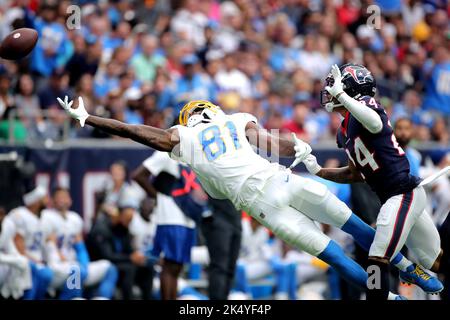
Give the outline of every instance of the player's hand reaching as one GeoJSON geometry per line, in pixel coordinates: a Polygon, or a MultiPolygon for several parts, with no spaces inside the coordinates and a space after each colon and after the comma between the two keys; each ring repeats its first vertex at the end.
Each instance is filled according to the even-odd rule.
{"type": "Polygon", "coordinates": [[[337,98],[340,93],[343,93],[343,91],[342,76],[339,68],[335,63],[332,67],[331,71],[334,82],[332,86],[326,86],[325,88],[332,96],[337,98]]]}
{"type": "Polygon", "coordinates": [[[80,122],[81,127],[84,127],[85,122],[89,115],[84,106],[84,104],[83,100],[81,96],[79,98],[78,108],[71,108],[73,101],[69,101],[68,96],[65,96],[64,101],[62,99],[58,98],[57,99],[62,108],[66,110],[69,115],[80,122]]]}
{"type": "Polygon", "coordinates": [[[310,154],[312,150],[309,144],[297,138],[297,136],[293,132],[292,135],[295,144],[294,149],[296,153],[295,154],[295,158],[296,158],[289,168],[294,168],[297,164],[301,162],[310,154]]]}
{"type": "Polygon", "coordinates": [[[305,165],[305,166],[309,173],[316,175],[322,168],[318,163],[316,158],[314,155],[310,154],[309,154],[303,162],[305,165]]]}

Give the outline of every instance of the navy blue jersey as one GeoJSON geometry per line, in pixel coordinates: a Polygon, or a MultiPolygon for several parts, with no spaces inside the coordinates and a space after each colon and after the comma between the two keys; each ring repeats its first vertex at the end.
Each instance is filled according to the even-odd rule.
{"type": "Polygon", "coordinates": [[[378,195],[382,203],[383,203],[392,196],[408,192],[415,188],[420,183],[420,179],[410,174],[410,166],[404,151],[398,144],[395,137],[387,115],[385,111],[373,97],[367,96],[357,99],[376,112],[380,116],[383,126],[381,132],[374,134],[370,132],[354,117],[348,111],[337,134],[337,143],[339,148],[344,148],[350,159],[374,192],[378,195]]]}

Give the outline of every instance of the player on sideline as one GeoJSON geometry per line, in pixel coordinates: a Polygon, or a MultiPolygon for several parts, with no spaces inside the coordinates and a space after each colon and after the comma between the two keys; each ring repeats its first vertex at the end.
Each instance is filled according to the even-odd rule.
{"type": "Polygon", "coordinates": [[[80,278],[83,288],[95,288],[92,295],[94,299],[112,299],[118,276],[118,272],[116,268],[110,261],[106,260],[91,261],[83,239],[83,221],[79,214],[69,210],[72,204],[72,200],[69,191],[64,188],[58,187],[53,192],[53,208],[43,210],[41,220],[49,234],[56,234],[58,255],[59,259],[53,259],[53,261],[49,261],[49,266],[54,273],[53,287],[58,288],[65,287],[59,299],[80,298],[83,294],[81,287],[78,291],[66,289],[65,282],[68,276],[77,268],[80,272],[80,278]]]}
{"type": "MultiPolygon", "coordinates": [[[[328,112],[339,112],[344,118],[340,129],[337,134],[337,146],[345,149],[349,159],[348,166],[340,168],[322,168],[311,153],[303,162],[310,173],[329,180],[341,183],[350,183],[364,180],[379,197],[383,205],[378,216],[376,234],[368,252],[371,264],[379,267],[381,272],[381,288],[367,288],[367,299],[380,300],[386,299],[389,291],[389,261],[395,263],[399,252],[405,244],[417,258],[419,263],[426,268],[436,272],[442,271],[439,264],[443,254],[440,245],[440,236],[429,214],[425,211],[426,195],[420,179],[410,174],[410,167],[404,151],[397,142],[387,115],[382,106],[375,100],[376,86],[375,80],[370,71],[363,66],[354,64],[346,64],[339,67],[335,64],[326,80],[326,85],[321,94],[321,102],[328,112]]],[[[423,283],[434,284],[426,292],[437,293],[443,290],[443,285],[429,274],[419,265],[411,263],[400,267],[400,279],[405,282],[418,284],[424,289],[423,283]]]]}
{"type": "MultiPolygon", "coordinates": [[[[341,248],[318,228],[312,219],[339,227],[351,234],[362,247],[368,249],[373,239],[375,231],[353,214],[349,208],[318,182],[292,174],[290,170],[275,163],[271,163],[253,151],[253,145],[271,152],[279,152],[280,156],[296,157],[293,166],[305,159],[312,149],[308,145],[297,139],[291,141],[273,136],[266,131],[258,127],[256,118],[249,114],[240,113],[227,115],[217,106],[207,101],[192,101],[184,106],[180,113],[179,125],[166,130],[143,125],[131,125],[115,120],[89,115],[84,107],[83,99],[79,97],[78,109],[71,108],[73,102],[66,97],[64,101],[58,98],[59,103],[71,116],[79,121],[82,126],[86,123],[110,133],[131,139],[161,151],[170,152],[171,157],[188,164],[197,175],[204,189],[210,196],[220,199],[230,199],[236,207],[249,213],[262,224],[270,229],[279,237],[292,246],[318,257],[336,269],[347,280],[362,288],[366,288],[367,274],[361,266],[346,256],[341,248]]],[[[399,263],[407,263],[404,257],[400,255],[399,263]]],[[[396,299],[401,297],[392,294],[387,298],[396,299]]]]}
{"type": "Polygon", "coordinates": [[[0,206],[0,295],[4,298],[9,298],[10,296],[15,299],[18,299],[24,296],[25,292],[32,288],[32,280],[31,269],[27,258],[20,254],[14,244],[15,230],[14,224],[10,219],[6,218],[6,213],[0,206]]]}
{"type": "Polygon", "coordinates": [[[13,237],[14,245],[18,252],[27,259],[31,269],[32,283],[32,287],[24,292],[23,300],[40,300],[45,299],[47,291],[52,281],[54,275],[51,269],[44,264],[44,258],[54,255],[56,245],[54,237],[46,233],[41,220],[41,213],[47,205],[48,199],[45,188],[39,186],[34,189],[23,196],[23,200],[24,206],[17,207],[9,212],[6,218],[11,221],[9,234],[13,237]]]}

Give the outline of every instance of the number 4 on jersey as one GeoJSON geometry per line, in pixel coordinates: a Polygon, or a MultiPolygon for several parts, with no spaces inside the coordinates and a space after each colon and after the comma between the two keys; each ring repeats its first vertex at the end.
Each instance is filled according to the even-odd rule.
{"type": "Polygon", "coordinates": [[[354,150],[356,155],[356,159],[360,166],[363,167],[369,164],[373,171],[377,170],[379,167],[377,163],[374,158],[374,153],[370,153],[370,152],[367,148],[364,143],[360,138],[361,137],[357,137],[354,142],[354,150]]]}

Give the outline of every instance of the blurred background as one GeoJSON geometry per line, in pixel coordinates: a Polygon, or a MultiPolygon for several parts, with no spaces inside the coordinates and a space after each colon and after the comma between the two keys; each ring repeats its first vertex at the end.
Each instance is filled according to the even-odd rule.
{"type": "MultiPolygon", "coordinates": [[[[398,142],[406,150],[413,174],[425,177],[450,163],[450,35],[449,20],[450,6],[446,0],[415,1],[411,0],[354,1],[350,0],[186,0],[98,1],[2,0],[0,4],[0,40],[19,27],[35,28],[39,33],[39,40],[31,55],[20,61],[0,60],[0,205],[6,213],[21,204],[22,195],[34,185],[42,185],[50,191],[57,186],[69,188],[73,209],[84,219],[83,233],[87,236],[102,210],[106,195],[126,187],[138,198],[144,196],[131,173],[153,152],[132,142],[108,135],[90,127],[81,128],[69,119],[57,104],[56,98],[67,95],[72,99],[83,96],[88,113],[136,124],[143,124],[164,128],[172,126],[182,106],[189,100],[206,99],[220,105],[226,113],[245,112],[254,114],[265,129],[278,129],[281,134],[293,133],[311,144],[320,164],[327,166],[345,165],[346,154],[336,148],[335,135],[342,120],[338,114],[328,114],[320,105],[320,91],[332,65],[350,62],[364,64],[375,76],[378,86],[377,98],[390,117],[398,142]],[[121,169],[113,168],[119,160],[121,169]]],[[[361,293],[346,284],[327,266],[304,253],[288,248],[243,213],[238,226],[241,245],[230,297],[242,299],[274,298],[305,299],[360,299],[361,293]]],[[[210,263],[200,220],[197,224],[197,241],[191,263],[185,264],[179,282],[179,297],[208,298],[210,263]],[[193,289],[183,296],[180,287],[193,289]]],[[[339,185],[326,182],[332,190],[368,223],[373,223],[380,205],[365,185],[339,185]]],[[[450,181],[443,177],[429,192],[429,210],[439,228],[450,210],[450,181]]],[[[345,235],[327,226],[323,229],[342,244],[348,253],[364,264],[364,253],[345,235]]],[[[395,283],[396,288],[410,298],[428,298],[419,289],[395,283]]],[[[158,272],[160,267],[156,261],[153,297],[158,297],[158,272]]],[[[134,298],[142,298],[142,288],[135,290],[134,298]]],[[[107,204],[120,207],[116,201],[107,204]]]]}

